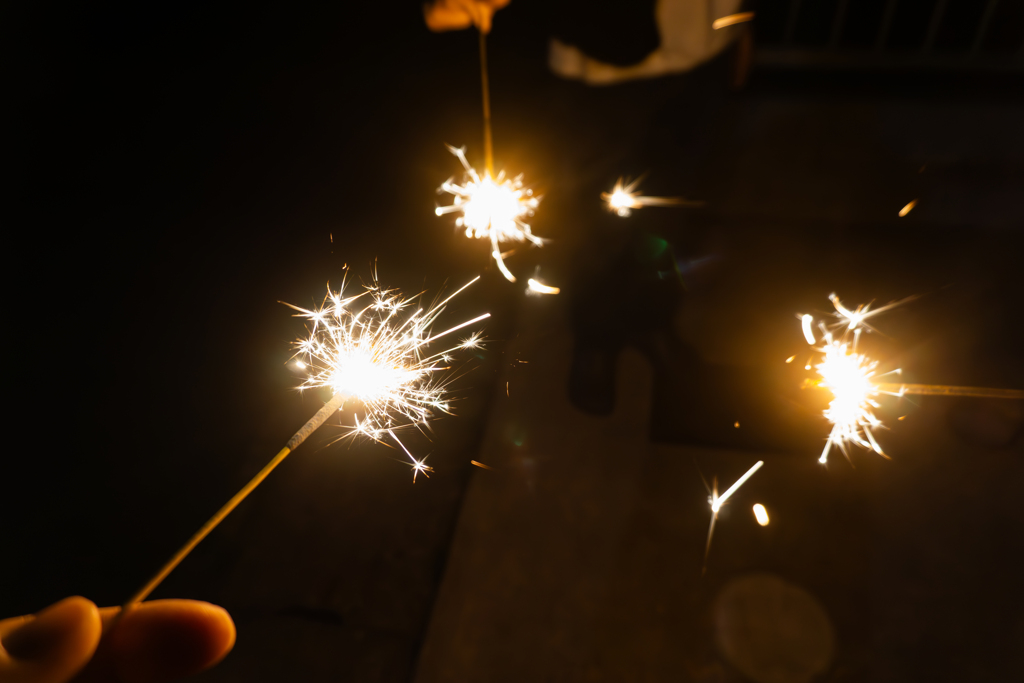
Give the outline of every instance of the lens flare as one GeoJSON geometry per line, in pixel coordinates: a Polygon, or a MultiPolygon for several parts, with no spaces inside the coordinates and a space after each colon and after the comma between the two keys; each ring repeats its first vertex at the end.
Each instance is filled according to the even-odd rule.
{"type": "Polygon", "coordinates": [[[467,161],[464,148],[457,148],[447,145],[448,150],[459,159],[465,171],[464,183],[457,185],[452,177],[442,184],[438,192],[446,192],[454,197],[452,205],[436,207],[435,214],[441,216],[450,213],[457,213],[456,226],[465,229],[465,236],[472,239],[488,239],[491,243],[491,253],[503,275],[511,282],[515,282],[515,278],[504,263],[499,245],[518,242],[529,242],[538,247],[543,245],[543,240],[534,235],[526,219],[533,216],[541,198],[523,186],[522,177],[506,178],[503,170],[493,179],[488,171],[482,177],[467,161]]]}
{"type": "Polygon", "coordinates": [[[421,428],[437,414],[451,412],[446,388],[452,378],[452,357],[457,350],[479,347],[481,337],[476,333],[439,351],[427,352],[430,345],[456,331],[486,319],[490,313],[481,315],[436,334],[431,333],[433,324],[451,299],[480,278],[476,278],[449,296],[427,307],[413,307],[420,295],[405,299],[395,290],[384,289],[375,281],[352,296],[345,296],[345,282],[337,292],[329,290],[320,308],[309,310],[287,304],[307,320],[308,336],[295,342],[295,365],[305,368],[307,375],[300,389],[327,387],[333,394],[351,397],[360,404],[344,436],[364,435],[378,442],[390,437],[410,458],[415,476],[431,470],[410,454],[396,435],[395,431],[411,427],[421,428]]]}

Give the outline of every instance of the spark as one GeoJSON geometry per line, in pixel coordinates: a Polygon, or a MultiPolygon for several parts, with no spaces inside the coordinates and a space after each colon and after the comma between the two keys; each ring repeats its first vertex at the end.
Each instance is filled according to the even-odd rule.
{"type": "Polygon", "coordinates": [[[753,512],[757,521],[760,526],[767,526],[769,523],[769,517],[765,507],[759,503],[753,506],[753,512]]]}
{"type": "MultiPolygon", "coordinates": [[[[706,570],[706,563],[712,541],[714,529],[718,514],[723,504],[758,470],[763,466],[764,461],[758,461],[719,497],[717,493],[717,478],[713,480],[713,486],[709,490],[709,503],[711,507],[712,515],[708,532],[704,560],[706,570]]],[[[707,488],[706,481],[704,486],[707,488]]]]}
{"type": "Polygon", "coordinates": [[[554,295],[560,293],[560,287],[548,286],[543,284],[532,278],[528,280],[528,287],[530,291],[540,294],[545,294],[554,295]]]}
{"type": "Polygon", "coordinates": [[[902,300],[893,302],[872,311],[871,304],[859,305],[853,312],[843,305],[836,294],[832,293],[828,296],[837,311],[836,316],[841,319],[843,325],[850,331],[859,332],[858,328],[862,327],[869,330],[875,330],[865,322],[868,319],[890,310],[911,300],[916,297],[908,297],[902,300]]]}
{"type": "Polygon", "coordinates": [[[309,372],[300,389],[328,387],[334,395],[348,395],[362,406],[356,409],[352,425],[346,425],[346,436],[363,435],[382,443],[386,437],[395,442],[410,458],[415,476],[427,475],[432,469],[413,456],[398,438],[396,431],[412,427],[421,429],[438,414],[451,412],[446,388],[452,377],[450,360],[457,350],[475,348],[481,343],[478,332],[440,351],[427,351],[430,344],[459,330],[488,318],[490,314],[484,314],[437,333],[432,333],[433,325],[451,299],[476,281],[478,276],[451,295],[427,308],[412,307],[420,295],[404,299],[397,290],[383,289],[376,280],[354,295],[346,295],[344,281],[341,290],[328,292],[321,306],[310,310],[287,304],[307,320],[308,337],[294,341],[296,365],[302,364],[309,372]]]}
{"type": "Polygon", "coordinates": [[[808,344],[814,345],[816,342],[811,326],[813,322],[813,315],[805,314],[801,316],[802,331],[808,344]]]}
{"type": "Polygon", "coordinates": [[[644,206],[680,206],[684,205],[701,206],[704,202],[690,201],[676,197],[653,197],[641,195],[636,189],[640,179],[625,184],[621,178],[616,183],[611,193],[602,193],[601,198],[608,203],[609,208],[620,217],[627,217],[631,215],[633,209],[638,209],[644,206]]]}
{"type": "Polygon", "coordinates": [[[493,468],[487,465],[474,460],[470,460],[471,464],[473,465],[484,469],[493,471],[493,468]]]}
{"type": "Polygon", "coordinates": [[[837,446],[846,454],[846,443],[854,443],[888,458],[875,438],[872,429],[882,428],[883,424],[873,413],[873,409],[880,407],[875,399],[882,393],[873,381],[878,363],[864,355],[852,352],[845,341],[832,338],[831,333],[826,333],[824,344],[819,350],[823,356],[822,361],[814,367],[820,375],[820,386],[833,392],[833,399],[823,414],[833,427],[819,460],[821,464],[826,464],[831,446],[837,446]]]}
{"type": "Polygon", "coordinates": [[[525,220],[533,215],[541,199],[528,188],[524,188],[521,175],[514,178],[506,178],[503,170],[494,179],[488,170],[481,176],[467,161],[464,148],[456,148],[447,144],[448,150],[458,158],[465,170],[464,183],[458,184],[451,178],[444,182],[437,191],[452,194],[454,199],[451,205],[437,207],[434,212],[439,216],[449,213],[458,213],[455,226],[465,229],[465,235],[472,239],[488,239],[491,243],[491,253],[500,271],[511,282],[515,282],[515,278],[505,265],[499,245],[527,241],[538,247],[543,245],[543,240],[532,233],[531,227],[525,220]]]}
{"type": "Polygon", "coordinates": [[[729,15],[714,20],[711,27],[716,30],[737,24],[752,21],[755,17],[755,12],[751,11],[746,12],[742,12],[729,15]]]}
{"type": "Polygon", "coordinates": [[[905,205],[898,213],[898,217],[905,217],[916,205],[918,201],[916,198],[905,205]]]}

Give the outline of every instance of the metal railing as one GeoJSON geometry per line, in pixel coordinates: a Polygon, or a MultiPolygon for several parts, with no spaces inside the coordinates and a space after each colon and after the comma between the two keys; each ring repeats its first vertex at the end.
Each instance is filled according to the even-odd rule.
{"type": "Polygon", "coordinates": [[[761,0],[756,5],[757,47],[754,60],[761,65],[837,68],[901,67],[951,69],[1024,70],[1024,0],[900,0],[761,0]],[[859,34],[857,41],[848,40],[853,27],[859,34]],[[856,15],[856,27],[851,26],[851,16],[856,15]]]}

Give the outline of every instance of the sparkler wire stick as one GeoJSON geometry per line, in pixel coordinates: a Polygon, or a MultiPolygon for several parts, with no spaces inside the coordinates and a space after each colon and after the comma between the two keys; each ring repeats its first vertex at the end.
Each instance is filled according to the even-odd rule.
{"type": "Polygon", "coordinates": [[[494,177],[493,158],[493,151],[488,72],[486,46],[486,33],[479,31],[479,46],[481,73],[484,134],[485,167],[488,174],[494,177]]]}
{"type": "Polygon", "coordinates": [[[1024,390],[997,388],[939,385],[894,383],[879,383],[875,385],[879,391],[901,395],[921,395],[954,396],[982,398],[995,398],[1024,400],[1024,390]]]}
{"type": "Polygon", "coordinates": [[[124,611],[145,600],[195,547],[227,517],[289,454],[297,448],[332,415],[341,408],[347,398],[344,394],[338,393],[327,403],[301,428],[291,437],[287,443],[261,471],[256,475],[201,527],[150,580],[147,584],[129,599],[123,606],[124,611]]]}

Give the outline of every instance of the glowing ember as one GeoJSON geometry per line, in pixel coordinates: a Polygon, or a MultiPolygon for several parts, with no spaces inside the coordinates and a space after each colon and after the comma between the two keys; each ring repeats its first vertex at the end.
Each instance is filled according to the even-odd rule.
{"type": "Polygon", "coordinates": [[[532,292],[540,294],[547,294],[552,295],[560,293],[560,288],[552,286],[545,285],[532,278],[528,280],[528,289],[532,292]]]}
{"type": "Polygon", "coordinates": [[[410,454],[395,434],[398,429],[424,426],[437,413],[449,413],[446,387],[451,378],[451,355],[458,350],[479,346],[480,338],[477,333],[440,351],[426,353],[427,348],[439,339],[489,317],[487,313],[436,334],[431,334],[432,325],[451,299],[474,282],[476,278],[450,296],[428,308],[411,308],[418,297],[404,298],[394,290],[383,289],[375,282],[353,296],[344,296],[344,282],[341,290],[328,293],[320,309],[308,310],[287,304],[308,320],[309,337],[296,341],[296,366],[308,370],[307,378],[300,388],[328,387],[336,395],[348,396],[362,403],[362,417],[358,410],[346,436],[362,434],[378,442],[389,436],[410,458],[415,475],[431,470],[410,454]]]}
{"type": "Polygon", "coordinates": [[[449,213],[460,213],[456,220],[456,226],[464,229],[467,237],[475,239],[490,239],[492,247],[492,255],[502,273],[509,281],[514,282],[515,278],[505,265],[499,245],[512,242],[529,242],[537,246],[543,246],[543,240],[533,235],[530,225],[524,220],[533,215],[541,197],[534,196],[531,190],[523,187],[521,175],[511,179],[506,178],[503,170],[493,179],[488,171],[482,177],[468,162],[465,155],[465,148],[456,148],[449,145],[448,149],[461,161],[466,173],[464,184],[457,184],[451,179],[444,182],[438,191],[452,194],[454,199],[451,205],[436,208],[435,213],[439,216],[449,213]]]}
{"type": "Polygon", "coordinates": [[[759,503],[753,506],[753,512],[757,521],[760,526],[767,526],[769,523],[769,517],[765,507],[759,503]]]}
{"type": "Polygon", "coordinates": [[[725,16],[714,20],[711,27],[716,30],[737,24],[752,21],[755,17],[755,12],[751,11],[748,11],[725,16]]]}
{"type": "Polygon", "coordinates": [[[918,201],[916,198],[905,205],[898,213],[898,217],[905,217],[916,205],[918,201]]]}

